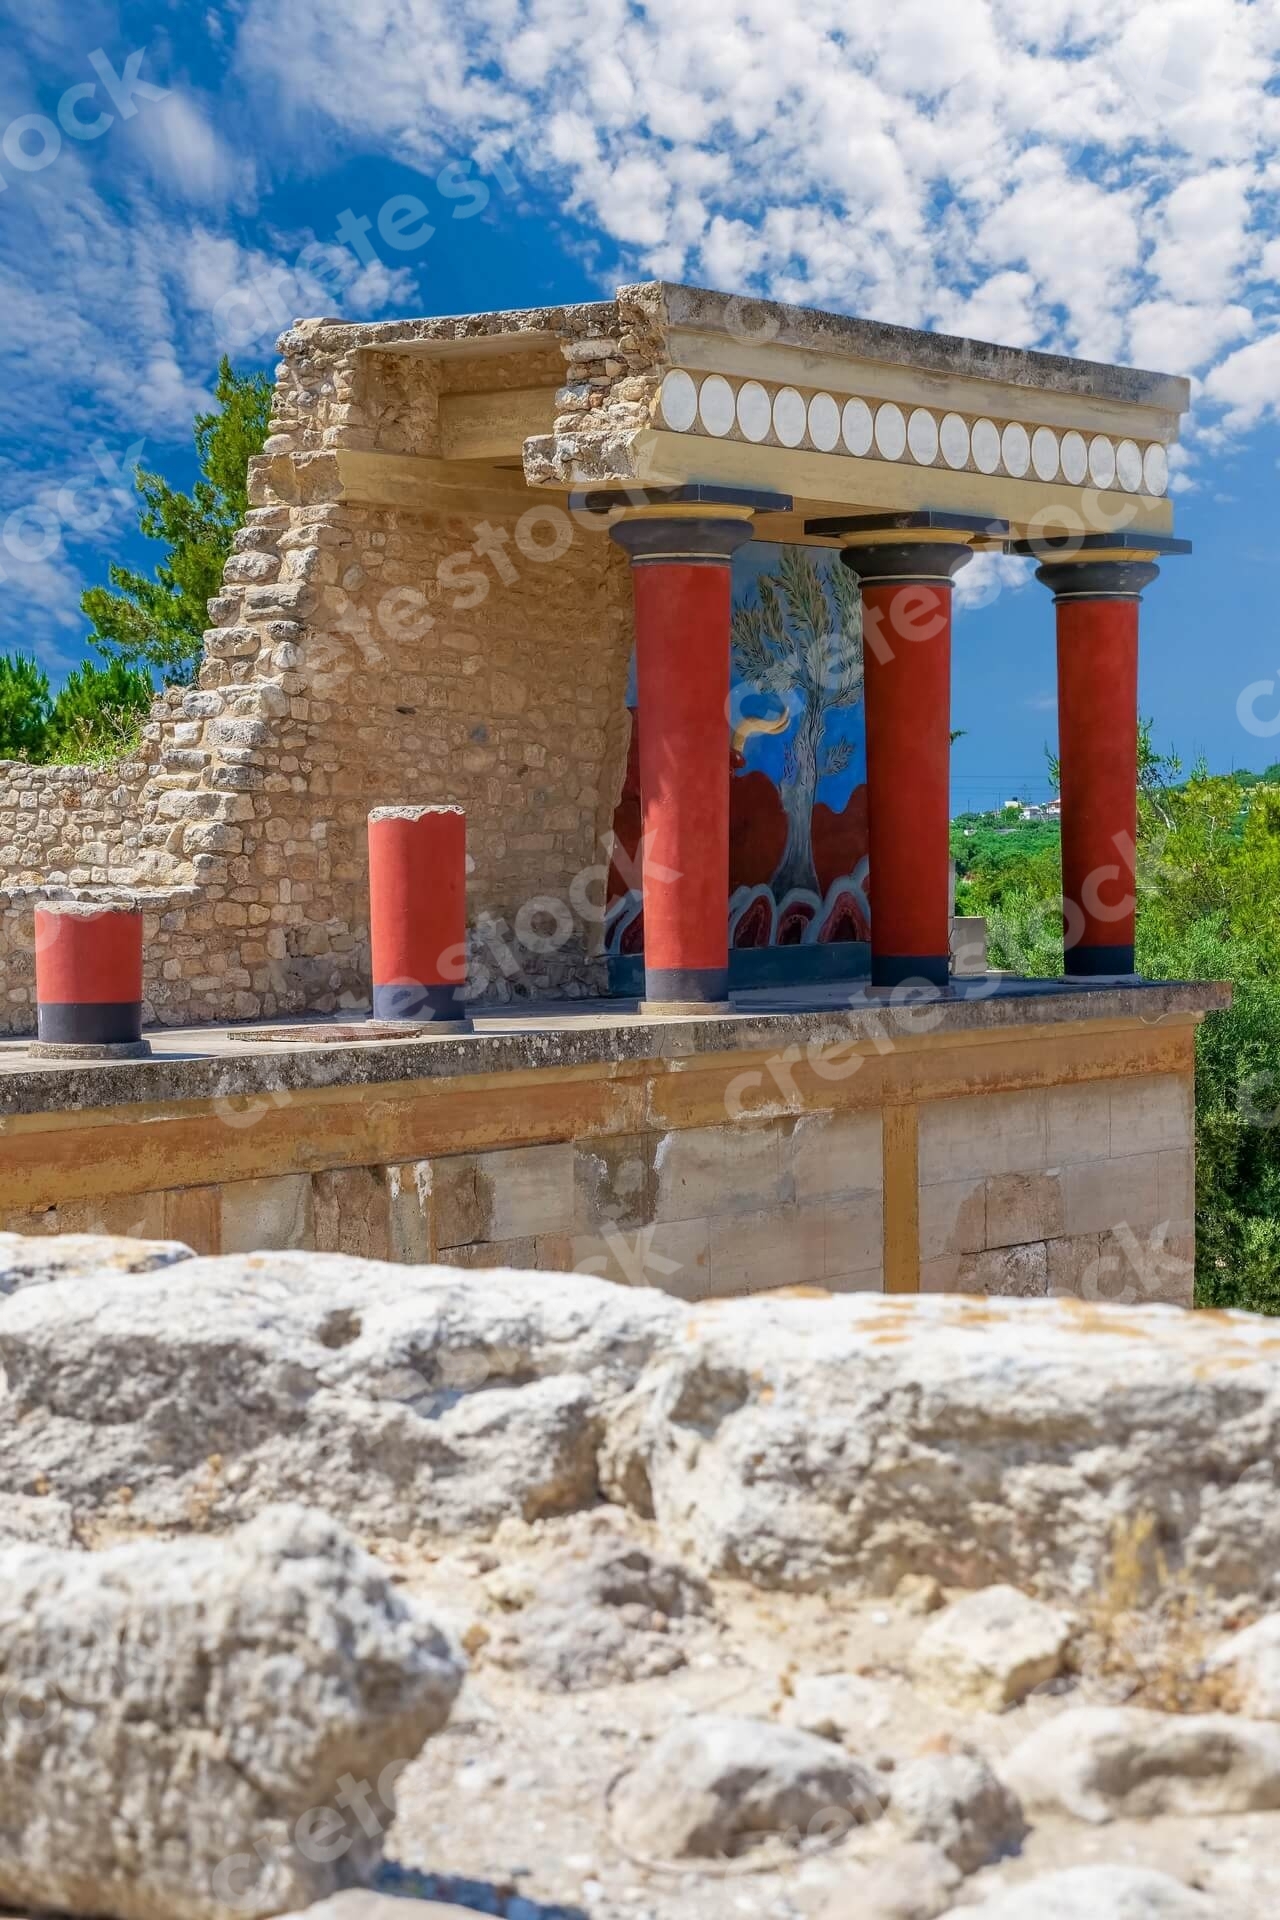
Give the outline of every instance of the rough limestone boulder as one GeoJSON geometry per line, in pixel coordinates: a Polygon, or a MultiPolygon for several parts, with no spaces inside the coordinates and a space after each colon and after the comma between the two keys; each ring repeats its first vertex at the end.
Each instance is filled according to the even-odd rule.
{"type": "Polygon", "coordinates": [[[113,1272],[134,1274],[151,1271],[195,1258],[192,1248],[175,1241],[150,1241],[122,1236],[83,1234],[23,1236],[13,1233],[0,1233],[0,1296],[56,1280],[113,1272]]]}
{"type": "Polygon", "coordinates": [[[1219,1714],[1181,1716],[1129,1708],[1081,1707],[1052,1718],[1021,1742],[1002,1764],[1002,1775],[1030,1811],[1063,1811],[1087,1822],[1102,1823],[1118,1817],[1146,1819],[1159,1815],[1216,1815],[1280,1810],[1280,1726],[1219,1714]]]}
{"type": "Polygon", "coordinates": [[[70,1507],[58,1500],[31,1495],[11,1494],[0,1491],[0,1546],[12,1544],[35,1544],[65,1548],[74,1545],[73,1518],[70,1507]]]}
{"type": "MultiPolygon", "coordinates": [[[[833,1299],[754,1299],[689,1308],[683,1335],[658,1355],[612,1423],[605,1479],[620,1497],[651,1507],[667,1546],[708,1572],[746,1578],[761,1586],[812,1590],[854,1579],[889,1593],[906,1573],[930,1573],[950,1586],[976,1588],[1004,1582],[1053,1600],[1092,1595],[1113,1569],[1118,1544],[1144,1519],[1170,1570],[1220,1597],[1280,1598],[1280,1343],[1266,1318],[1054,1301],[854,1295],[833,1299]]],[[[1152,1593],[1161,1581],[1158,1553],[1147,1568],[1152,1593]]]]}
{"type": "Polygon", "coordinates": [[[891,1784],[891,1815],[909,1840],[935,1845],[966,1875],[1018,1849],[1028,1829],[1019,1802],[977,1753],[961,1752],[922,1755],[893,1777],[891,1784]]]}
{"type": "Polygon", "coordinates": [[[70,1503],[79,1519],[108,1515],[112,1523],[176,1529],[233,1524],[279,1500],[320,1498],[328,1511],[367,1535],[451,1534],[491,1526],[512,1511],[528,1519],[585,1506],[597,1498],[597,1452],[608,1408],[681,1319],[678,1303],[580,1276],[557,1278],[396,1266],[304,1252],[189,1261],[178,1268],[29,1289],[0,1304],[0,1487],[28,1494],[38,1483],[70,1503]]]}
{"type": "Polygon", "coordinates": [[[658,1862],[682,1859],[738,1857],[767,1842],[774,1847],[831,1839],[881,1816],[887,1794],[884,1777],[837,1746],[798,1731],[747,1718],[706,1713],[672,1726],[617,1785],[613,1803],[615,1833],[632,1854],[658,1862]]]}
{"type": "Polygon", "coordinates": [[[394,1775],[445,1722],[464,1675],[461,1661],[435,1625],[396,1594],[382,1569],[327,1517],[292,1506],[267,1512],[229,1539],[130,1544],[95,1554],[17,1547],[0,1553],[0,1904],[125,1920],[240,1920],[299,1909],[371,1874],[394,1811],[394,1775]]]}
{"type": "Polygon", "coordinates": [[[943,1920],[1237,1920],[1217,1901],[1161,1873],[1129,1866],[1086,1866],[1043,1875],[1007,1891],[994,1893],[979,1904],[955,1907],[943,1920]]]}
{"type": "Polygon", "coordinates": [[[1206,1663],[1208,1672],[1228,1675],[1238,1693],[1241,1710],[1252,1718],[1280,1721],[1280,1614],[1272,1614],[1231,1637],[1217,1649],[1206,1663]]]}
{"type": "Polygon", "coordinates": [[[931,1620],[912,1650],[909,1669],[918,1690],[960,1710],[1000,1712],[1056,1678],[1062,1671],[1072,1634],[1072,1623],[1065,1615],[1011,1588],[997,1585],[965,1596],[931,1620]]]}
{"type": "Polygon", "coordinates": [[[756,1298],[688,1307],[663,1295],[573,1275],[416,1269],[299,1252],[186,1262],[178,1268],[24,1289],[0,1304],[0,1491],[49,1494],[71,1505],[80,1537],[95,1518],[147,1527],[226,1526],[281,1498],[320,1497],[334,1515],[368,1534],[455,1534],[516,1513],[530,1519],[611,1499],[656,1518],[665,1548],[699,1571],[800,1590],[853,1583],[888,1592],[913,1573],[970,1589],[1006,1583],[1054,1600],[1095,1594],[1138,1525],[1151,1542],[1150,1587],[1165,1567],[1218,1598],[1280,1603],[1280,1348],[1266,1319],[1037,1300],[918,1297],[756,1298]]]}
{"type": "Polygon", "coordinates": [[[566,1552],[554,1562],[533,1601],[489,1647],[489,1658],[520,1673],[540,1690],[571,1692],[658,1677],[684,1666],[687,1656],[680,1637],[682,1624],[710,1611],[710,1594],[705,1582],[673,1562],[657,1557],[635,1541],[606,1540],[581,1553],[566,1552]]]}

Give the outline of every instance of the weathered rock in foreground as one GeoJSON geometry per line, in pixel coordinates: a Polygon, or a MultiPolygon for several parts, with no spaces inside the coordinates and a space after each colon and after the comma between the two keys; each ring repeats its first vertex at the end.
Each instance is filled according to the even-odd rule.
{"type": "Polygon", "coordinates": [[[80,1234],[32,1236],[0,1232],[0,1297],[23,1288],[68,1278],[79,1278],[111,1272],[137,1274],[155,1270],[196,1258],[192,1249],[178,1241],[151,1241],[123,1236],[80,1234]]]}
{"type": "Polygon", "coordinates": [[[1243,1712],[1253,1718],[1280,1721],[1280,1614],[1272,1614],[1233,1636],[1216,1650],[1206,1664],[1209,1672],[1229,1675],[1239,1695],[1239,1704],[1243,1712]]]}
{"type": "MultiPolygon", "coordinates": [[[[1280,1598],[1280,1335],[1264,1317],[1086,1305],[1075,1301],[854,1295],[825,1300],[758,1297],[689,1309],[681,1335],[658,1354],[611,1425],[605,1480],[622,1497],[651,1506],[666,1546],[705,1570],[773,1587],[814,1590],[853,1579],[889,1594],[904,1574],[925,1572],[959,1588],[1006,1583],[1050,1599],[1088,1597],[1110,1578],[1119,1542],[1144,1518],[1169,1570],[1219,1597],[1280,1598]]],[[[1159,1557],[1153,1550],[1146,1571],[1149,1592],[1162,1584],[1159,1557]]]]}
{"type": "Polygon", "coordinates": [[[604,1493],[656,1519],[665,1548],[701,1571],[792,1590],[856,1583],[889,1592],[910,1573],[973,1589],[1005,1582],[1053,1599],[1089,1595],[1107,1581],[1120,1542],[1141,1520],[1170,1570],[1218,1597],[1280,1602],[1280,1338],[1266,1319],[1048,1301],[895,1296],[767,1297],[686,1307],[666,1296],[571,1275],[416,1269],[314,1254],[265,1254],[26,1289],[0,1304],[0,1487],[29,1494],[39,1481],[72,1506],[79,1532],[97,1516],[146,1527],[226,1526],[281,1498],[320,1496],[335,1515],[368,1534],[452,1533],[589,1506],[604,1493]]]}
{"type": "Polygon", "coordinates": [[[657,1861],[736,1856],[764,1842],[795,1846],[841,1836],[852,1827],[881,1817],[886,1792],[882,1776],[832,1744],[799,1732],[752,1719],[708,1714],[695,1716],[670,1728],[619,1783],[614,1796],[614,1828],[621,1842],[639,1857],[657,1861]]]}
{"type": "Polygon", "coordinates": [[[1007,1586],[994,1586],[962,1598],[931,1621],[912,1650],[911,1674],[920,1690],[960,1710],[1000,1712],[1060,1675],[1073,1630],[1066,1616],[1007,1586]]]}
{"type": "Polygon", "coordinates": [[[1280,1726],[1222,1715],[1181,1716],[1127,1708],[1085,1707],[1066,1711],[1036,1730],[1009,1755],[1002,1767],[1003,1776],[1029,1810],[1058,1809],[1095,1824],[1119,1817],[1149,1818],[1159,1814],[1208,1815],[1280,1810],[1280,1726]]]}
{"type": "Polygon", "coordinates": [[[365,1878],[376,1867],[393,1810],[393,1767],[410,1760],[447,1718],[464,1672],[459,1658],[431,1622],[396,1595],[383,1570],[328,1518],[295,1506],[265,1513],[231,1539],[132,1544],[93,1555],[17,1547],[0,1551],[0,1832],[0,1903],[126,1920],[239,1920],[297,1909],[365,1878]]]}
{"type": "Polygon", "coordinates": [[[546,1690],[575,1691],[645,1679],[672,1672],[684,1664],[687,1656],[678,1636],[683,1620],[708,1612],[711,1598],[705,1582],[675,1563],[655,1556],[636,1542],[621,1539],[601,1542],[586,1554],[565,1553],[551,1569],[534,1602],[519,1615],[518,1623],[495,1641],[488,1655],[500,1664],[519,1669],[532,1684],[546,1690]]]}
{"type": "Polygon", "coordinates": [[[953,1908],[943,1920],[1234,1920],[1216,1900],[1195,1891],[1161,1873],[1124,1866],[1089,1866],[1043,1875],[1007,1891],[994,1894],[979,1904],[953,1908]]]}
{"type": "Polygon", "coordinates": [[[73,1522],[71,1510],[64,1502],[35,1496],[0,1492],[0,1545],[25,1544],[67,1548],[73,1545],[73,1522]]]}
{"type": "Polygon", "coordinates": [[[0,1400],[0,1485],[26,1492],[39,1474],[84,1517],[110,1512],[113,1524],[183,1529],[197,1513],[205,1526],[231,1525],[282,1499],[319,1499],[335,1517],[369,1535],[453,1534],[492,1526],[512,1511],[528,1519],[590,1505],[597,1497],[597,1450],[608,1406],[681,1319],[676,1302],[582,1278],[530,1284],[522,1275],[411,1268],[323,1255],[286,1253],[188,1261],[179,1269],[32,1289],[0,1304],[0,1361],[9,1389],[0,1400]],[[121,1487],[131,1490],[126,1510],[113,1498],[121,1487]]]}
{"type": "Polygon", "coordinates": [[[895,1824],[912,1840],[936,1845],[964,1874],[972,1874],[989,1863],[1017,1850],[1027,1830],[1020,1803],[980,1756],[973,1752],[921,1755],[891,1781],[891,1813],[895,1824]]]}

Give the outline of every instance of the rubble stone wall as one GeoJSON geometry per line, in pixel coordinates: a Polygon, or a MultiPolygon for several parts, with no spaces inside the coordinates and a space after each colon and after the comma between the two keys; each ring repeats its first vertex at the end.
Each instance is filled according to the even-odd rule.
{"type": "Polygon", "coordinates": [[[457,802],[467,810],[474,982],[483,1000],[603,990],[599,918],[612,816],[627,756],[625,682],[633,626],[625,556],[510,472],[496,495],[488,468],[447,496],[416,491],[408,505],[352,504],[335,451],[430,459],[440,453],[440,394],[564,379],[566,349],[539,343],[528,353],[476,363],[359,349],[377,329],[322,330],[314,322],[286,336],[270,440],[251,473],[252,507],[228,560],[195,684],[158,697],[136,756],[118,766],[61,768],[0,764],[0,1032],[34,1029],[31,911],[36,898],[136,894],[147,911],[145,1018],[174,1025],[365,1008],[369,1001],[366,814],[375,804],[457,802]]]}

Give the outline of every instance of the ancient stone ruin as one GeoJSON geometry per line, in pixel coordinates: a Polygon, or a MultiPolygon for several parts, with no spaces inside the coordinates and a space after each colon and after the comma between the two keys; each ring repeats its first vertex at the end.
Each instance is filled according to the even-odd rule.
{"type": "Polygon", "coordinates": [[[201,1260],[177,1243],[0,1239],[0,1906],[113,1920],[220,1920],[308,1912],[314,1920],[407,1920],[476,1911],[518,1920],[726,1920],[744,1912],[841,1920],[1263,1920],[1280,1892],[1280,1345],[1262,1318],[1075,1303],[782,1295],[696,1305],[579,1276],[415,1267],[296,1252],[201,1260]]]}

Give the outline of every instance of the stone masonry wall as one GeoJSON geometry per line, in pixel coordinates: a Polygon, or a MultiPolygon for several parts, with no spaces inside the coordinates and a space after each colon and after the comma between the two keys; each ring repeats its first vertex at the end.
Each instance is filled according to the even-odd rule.
{"type": "Polygon", "coordinates": [[[146,1018],[171,1025],[367,1008],[369,983],[365,815],[374,804],[455,801],[467,809],[474,981],[483,1000],[602,990],[598,919],[609,833],[626,757],[625,679],[632,632],[626,559],[600,534],[586,532],[511,475],[506,499],[483,490],[445,506],[351,505],[333,449],[429,457],[438,452],[439,395],[562,379],[575,334],[598,324],[587,309],[559,318],[566,342],[476,363],[376,351],[379,328],[299,327],[285,338],[271,436],[251,475],[252,508],[227,564],[195,686],[158,697],[136,758],[108,769],[0,766],[0,1032],[34,1028],[31,911],[39,896],[135,895],[147,911],[146,1018]]]}
{"type": "Polygon", "coordinates": [[[0,1208],[0,1229],[22,1233],[103,1231],[184,1240],[202,1254],[299,1247],[400,1261],[582,1272],[696,1299],[798,1284],[834,1291],[882,1291],[893,1259],[890,1236],[919,1232],[910,1252],[920,1291],[1192,1303],[1194,1268],[1193,1086],[1189,1073],[1151,1073],[1087,1083],[922,1102],[918,1110],[918,1228],[890,1206],[886,1110],[818,1112],[633,1132],[577,1132],[574,1138],[366,1166],[339,1166],[30,1208],[0,1208]]]}
{"type": "Polygon", "coordinates": [[[1051,1089],[977,1095],[923,1105],[919,1120],[920,1273],[922,1291],[1026,1295],[1062,1294],[1095,1298],[1135,1297],[1189,1302],[1194,1264],[1195,1216],[1194,1083],[1191,1075],[1162,1074],[1051,1089]]]}

